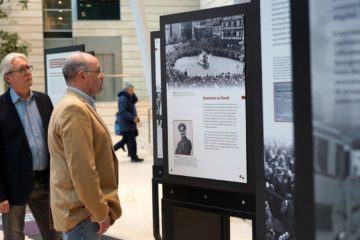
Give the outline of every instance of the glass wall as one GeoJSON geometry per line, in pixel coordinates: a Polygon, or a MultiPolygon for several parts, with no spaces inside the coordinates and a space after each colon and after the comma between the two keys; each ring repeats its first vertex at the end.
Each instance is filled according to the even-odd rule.
{"type": "Polygon", "coordinates": [[[72,28],[72,17],[71,4],[71,0],[43,0],[43,7],[44,15],[43,13],[44,23],[44,37],[47,38],[52,37],[50,38],[56,37],[71,38],[72,28]]]}
{"type": "Polygon", "coordinates": [[[78,21],[79,20],[120,20],[120,0],[77,0],[78,21]]]}

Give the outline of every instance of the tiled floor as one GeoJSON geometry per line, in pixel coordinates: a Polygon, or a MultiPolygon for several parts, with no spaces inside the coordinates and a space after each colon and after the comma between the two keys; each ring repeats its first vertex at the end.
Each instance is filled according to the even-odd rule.
{"type": "MultiPolygon", "coordinates": [[[[113,239],[124,240],[153,240],[152,229],[152,200],[151,189],[152,167],[152,147],[149,141],[148,132],[147,113],[148,105],[142,104],[140,110],[142,114],[143,123],[139,130],[140,134],[138,138],[138,156],[145,158],[145,161],[141,163],[131,163],[126,154],[121,149],[117,153],[119,164],[119,194],[123,211],[123,216],[108,230],[103,238],[109,240],[113,239]]],[[[231,218],[231,240],[251,240],[251,222],[240,219],[231,218]]],[[[109,126],[109,128],[112,132],[113,114],[115,111],[114,106],[110,104],[105,106],[102,114],[105,121],[109,126]]],[[[25,239],[42,239],[38,236],[33,237],[28,237],[25,239]]],[[[121,138],[117,136],[113,136],[114,143],[121,138]]],[[[2,233],[0,233],[0,239],[2,239],[2,233]]]]}

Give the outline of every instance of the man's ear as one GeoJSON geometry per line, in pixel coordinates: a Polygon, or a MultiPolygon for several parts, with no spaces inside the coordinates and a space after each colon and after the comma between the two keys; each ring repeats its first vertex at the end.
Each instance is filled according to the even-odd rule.
{"type": "Polygon", "coordinates": [[[78,73],[77,71],[76,77],[82,79],[84,79],[84,72],[83,71],[79,71],[78,73]]]}
{"type": "Polygon", "coordinates": [[[5,75],[4,77],[4,81],[7,85],[11,85],[9,83],[9,78],[11,78],[7,75],[5,75]]]}

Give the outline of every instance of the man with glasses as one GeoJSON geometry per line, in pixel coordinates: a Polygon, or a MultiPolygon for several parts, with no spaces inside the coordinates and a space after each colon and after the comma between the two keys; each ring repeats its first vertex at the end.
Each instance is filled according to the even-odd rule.
{"type": "Polygon", "coordinates": [[[50,229],[49,212],[49,154],[47,144],[47,131],[48,125],[53,108],[50,98],[46,94],[30,90],[32,83],[32,66],[29,65],[25,55],[17,53],[10,53],[3,58],[0,64],[0,75],[9,87],[8,91],[0,96],[0,213],[2,213],[2,226],[5,240],[24,240],[24,235],[23,231],[26,211],[26,205],[28,205],[35,218],[43,239],[61,239],[61,234],[50,229]]]}
{"type": "Polygon", "coordinates": [[[106,125],[96,111],[94,96],[101,92],[104,78],[98,59],[87,53],[78,52],[69,56],[65,61],[63,68],[63,73],[68,89],[65,94],[55,107],[49,124],[48,137],[51,160],[50,168],[51,176],[51,203],[54,225],[55,229],[63,232],[63,240],[83,239],[90,240],[97,239],[121,216],[121,209],[118,197],[118,163],[112,145],[112,140],[106,125]]]}

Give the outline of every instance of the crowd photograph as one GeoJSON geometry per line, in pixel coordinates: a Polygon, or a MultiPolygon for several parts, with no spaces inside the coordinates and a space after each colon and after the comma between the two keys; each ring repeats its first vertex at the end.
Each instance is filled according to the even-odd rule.
{"type": "Polygon", "coordinates": [[[196,88],[200,87],[211,88],[236,87],[244,87],[245,83],[245,53],[244,18],[243,14],[230,17],[215,18],[199,21],[187,22],[171,24],[166,26],[166,79],[168,87],[179,88],[196,88]]]}
{"type": "Polygon", "coordinates": [[[294,216],[294,205],[293,201],[295,181],[294,174],[295,176],[294,153],[292,145],[284,141],[269,140],[265,144],[265,159],[264,163],[265,179],[265,204],[266,240],[294,240],[295,229],[294,216]]]}

